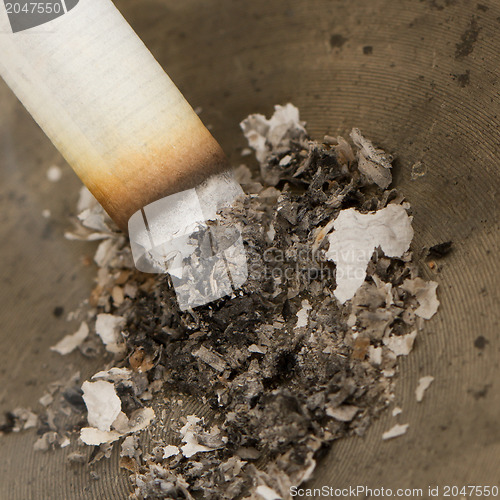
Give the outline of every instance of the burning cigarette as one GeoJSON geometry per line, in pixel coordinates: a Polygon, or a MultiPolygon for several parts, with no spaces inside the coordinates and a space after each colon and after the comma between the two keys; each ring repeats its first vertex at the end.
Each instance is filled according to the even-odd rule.
{"type": "Polygon", "coordinates": [[[123,231],[128,229],[136,267],[147,272],[168,272],[173,276],[181,308],[193,307],[226,295],[246,280],[246,263],[242,241],[236,232],[225,238],[210,233],[206,224],[222,206],[229,204],[241,193],[241,188],[233,179],[224,153],[181,94],[110,0],[84,0],[47,23],[16,32],[13,17],[0,4],[0,74],[106,211],[123,231]],[[212,251],[204,254],[198,248],[205,237],[210,239],[212,251]]]}

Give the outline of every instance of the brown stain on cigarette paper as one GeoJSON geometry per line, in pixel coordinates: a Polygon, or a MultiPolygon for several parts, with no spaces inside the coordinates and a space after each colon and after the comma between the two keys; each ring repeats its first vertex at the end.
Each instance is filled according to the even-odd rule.
{"type": "Polygon", "coordinates": [[[128,220],[136,212],[150,203],[172,194],[195,187],[212,175],[229,170],[229,162],[219,145],[204,126],[195,126],[190,130],[186,130],[181,139],[172,144],[166,137],[164,146],[145,147],[143,151],[128,151],[124,147],[124,152],[117,155],[113,165],[104,170],[88,169],[80,167],[77,171],[82,180],[110,216],[123,231],[127,232],[128,220]]]}

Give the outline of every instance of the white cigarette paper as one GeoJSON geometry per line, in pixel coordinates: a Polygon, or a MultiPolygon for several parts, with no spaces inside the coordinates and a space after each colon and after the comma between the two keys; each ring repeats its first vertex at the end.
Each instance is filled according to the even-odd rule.
{"type": "Polygon", "coordinates": [[[194,187],[206,177],[227,167],[226,160],[219,146],[167,75],[110,0],[83,0],[65,14],[49,22],[44,29],[34,29],[13,33],[5,9],[0,6],[0,74],[90,190],[120,227],[125,230],[131,215],[153,201],[173,193],[194,187]]]}

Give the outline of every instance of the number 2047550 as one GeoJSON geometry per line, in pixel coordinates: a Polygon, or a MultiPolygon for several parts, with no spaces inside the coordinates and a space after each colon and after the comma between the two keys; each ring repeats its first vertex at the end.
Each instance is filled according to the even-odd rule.
{"type": "Polygon", "coordinates": [[[455,486],[443,486],[443,497],[464,497],[462,496],[470,497],[498,497],[499,493],[499,488],[496,486],[461,486],[463,487],[455,486]]]}
{"type": "Polygon", "coordinates": [[[52,2],[42,3],[44,2],[28,2],[26,3],[5,3],[7,14],[19,14],[23,13],[30,14],[36,13],[41,14],[51,14],[53,13],[58,14],[62,12],[62,7],[60,3],[52,2]]]}

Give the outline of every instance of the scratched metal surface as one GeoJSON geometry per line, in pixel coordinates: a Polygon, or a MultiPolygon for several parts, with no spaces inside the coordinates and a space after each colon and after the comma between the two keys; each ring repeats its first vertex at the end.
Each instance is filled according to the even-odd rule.
{"type": "MultiPolygon", "coordinates": [[[[255,0],[251,2],[184,0],[116,0],[117,5],[192,104],[204,108],[201,116],[236,165],[243,142],[237,123],[250,112],[270,113],[274,104],[291,101],[299,107],[314,137],[346,132],[354,125],[397,156],[395,181],[413,205],[417,247],[453,239],[455,249],[435,279],[440,282],[441,311],[427,325],[412,354],[402,364],[395,401],[405,410],[399,420],[410,424],[407,435],[390,442],[381,442],[381,434],[395,423],[389,412],[373,425],[365,437],[340,440],[320,464],[311,485],[425,488],[429,485],[496,484],[500,483],[500,383],[499,292],[499,226],[498,209],[500,140],[499,133],[500,4],[492,0],[481,0],[480,4],[466,0],[255,0]],[[431,374],[436,380],[419,405],[413,394],[419,377],[431,374]],[[427,175],[412,182],[410,166],[419,160],[427,167],[427,175]],[[480,335],[486,339],[482,350],[474,345],[480,335]]],[[[84,255],[92,255],[93,245],[69,242],[62,238],[77,198],[79,181],[2,82],[0,86],[0,411],[20,406],[34,406],[48,384],[80,369],[83,378],[100,367],[74,354],[62,359],[48,348],[75,327],[52,314],[57,305],[70,312],[88,295],[95,270],[83,264],[84,255]],[[63,178],[59,184],[48,183],[45,173],[52,163],[63,166],[63,178]],[[50,208],[53,217],[46,221],[40,212],[50,208]]],[[[127,476],[117,473],[117,456],[96,466],[100,480],[91,479],[87,469],[67,467],[65,458],[72,448],[41,454],[33,453],[34,432],[0,437],[0,499],[119,499],[128,497],[127,476]]]]}

